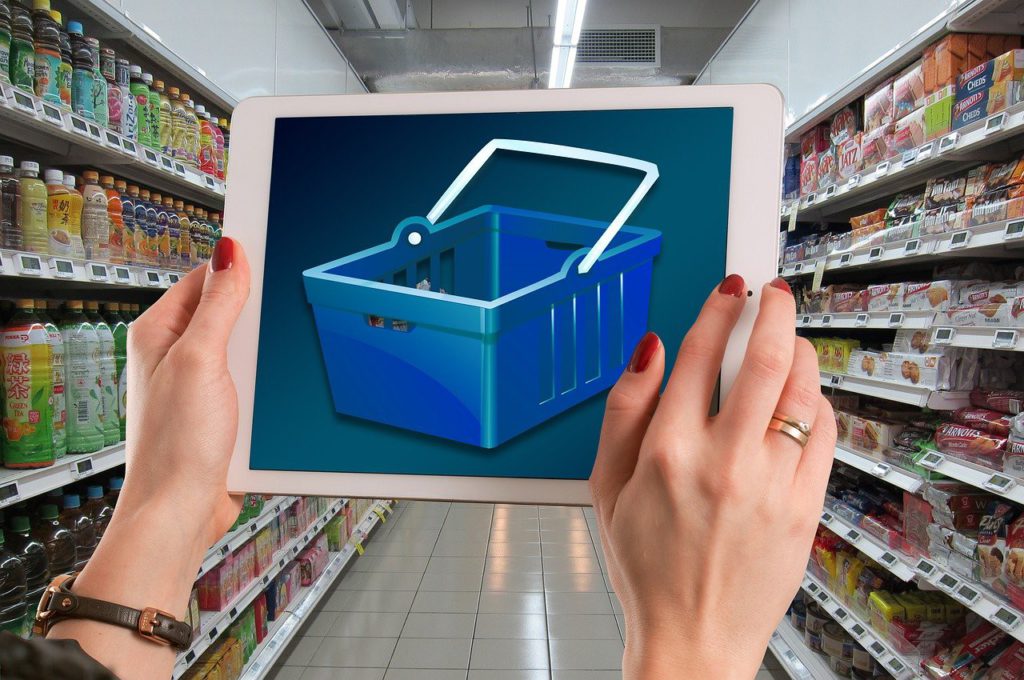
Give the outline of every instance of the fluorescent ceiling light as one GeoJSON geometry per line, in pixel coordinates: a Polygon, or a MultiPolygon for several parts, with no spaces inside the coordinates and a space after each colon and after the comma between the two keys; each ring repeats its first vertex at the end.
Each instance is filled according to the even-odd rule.
{"type": "Polygon", "coordinates": [[[587,0],[558,0],[554,30],[554,43],[549,78],[549,88],[566,88],[570,86],[576,58],[577,48],[582,28],[587,0]]]}

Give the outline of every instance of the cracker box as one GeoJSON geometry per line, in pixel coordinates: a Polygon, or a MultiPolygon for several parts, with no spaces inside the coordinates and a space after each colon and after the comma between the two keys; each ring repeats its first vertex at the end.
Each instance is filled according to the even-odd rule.
{"type": "Polygon", "coordinates": [[[893,114],[896,119],[900,118],[923,106],[925,96],[922,64],[919,60],[897,77],[893,83],[893,114]]]}
{"type": "Polygon", "coordinates": [[[866,96],[864,102],[864,115],[865,131],[871,131],[888,125],[894,122],[893,82],[889,81],[882,85],[875,91],[866,96]]]}
{"type": "Polygon", "coordinates": [[[925,111],[924,106],[911,111],[896,121],[894,129],[893,146],[896,153],[900,153],[918,148],[925,143],[925,111]]]}
{"type": "Polygon", "coordinates": [[[959,286],[959,282],[946,280],[918,283],[906,283],[903,292],[903,298],[901,306],[904,311],[935,311],[947,309],[950,305],[950,300],[955,299],[959,286]]]}
{"type": "Polygon", "coordinates": [[[898,427],[894,422],[863,416],[854,416],[852,420],[852,430],[850,442],[854,448],[873,454],[878,454],[890,445],[898,427]]]}
{"type": "Polygon", "coordinates": [[[966,34],[958,34],[954,33],[946,36],[927,47],[924,51],[922,59],[922,74],[926,95],[934,92],[947,85],[954,85],[957,77],[966,68],[968,49],[968,38],[966,34]]]}
{"type": "Polygon", "coordinates": [[[884,380],[888,378],[888,368],[887,357],[884,353],[868,350],[853,349],[850,353],[845,372],[853,376],[884,380]]]}
{"type": "Polygon", "coordinates": [[[833,116],[830,126],[830,138],[832,145],[837,146],[855,136],[860,128],[860,117],[856,107],[851,105],[843,108],[833,116]]]}
{"type": "Polygon", "coordinates": [[[898,353],[911,354],[926,354],[930,348],[930,337],[931,331],[927,329],[900,329],[897,332],[893,342],[893,351],[898,353]]]}
{"type": "Polygon", "coordinates": [[[873,312],[894,310],[900,307],[902,292],[902,283],[894,283],[892,284],[879,284],[871,285],[866,288],[862,297],[863,304],[862,309],[868,312],[873,312]]]}
{"type": "Polygon", "coordinates": [[[893,368],[890,372],[891,380],[898,383],[934,389],[949,389],[951,384],[952,369],[953,359],[943,354],[929,354],[890,352],[887,358],[893,368]]]}
{"type": "Polygon", "coordinates": [[[956,90],[954,85],[947,85],[926,97],[924,106],[925,116],[924,120],[925,128],[925,141],[931,141],[949,133],[952,128],[952,109],[956,99],[956,90]]]}
{"type": "Polygon", "coordinates": [[[817,184],[819,189],[823,189],[830,185],[834,184],[836,180],[836,166],[834,153],[830,148],[818,154],[817,184]]]}
{"type": "Polygon", "coordinates": [[[808,160],[820,153],[828,150],[831,144],[830,129],[830,125],[825,122],[816,126],[801,136],[801,155],[804,160],[808,160]]]}
{"type": "Polygon", "coordinates": [[[824,287],[823,292],[823,301],[824,311],[832,313],[846,313],[859,311],[862,307],[862,297],[863,290],[860,286],[844,284],[835,284],[824,287]]]}
{"type": "Polygon", "coordinates": [[[862,160],[864,169],[870,169],[894,155],[893,142],[894,125],[890,123],[871,130],[865,130],[862,136],[862,160]]]}
{"type": "MultiPolygon", "coordinates": [[[[1020,99],[1019,82],[1011,79],[997,80],[996,63],[1001,63],[1004,70],[1012,73],[1016,67],[1017,51],[1012,51],[1009,62],[1004,61],[1000,62],[1001,57],[987,61],[962,73],[957,79],[956,98],[952,113],[952,129],[956,130],[1004,110],[1020,99]]],[[[1020,51],[1022,56],[1024,59],[1024,51],[1020,51]]]]}
{"type": "Polygon", "coordinates": [[[1024,310],[1024,298],[1018,297],[1004,302],[990,301],[973,305],[951,307],[938,315],[944,323],[954,326],[971,327],[1013,328],[1024,326],[1024,318],[1022,314],[1024,310]]]}
{"type": "Polygon", "coordinates": [[[863,169],[863,159],[861,145],[861,133],[857,132],[837,145],[834,152],[836,159],[835,173],[837,182],[845,182],[863,169]]]}
{"type": "Polygon", "coordinates": [[[959,305],[977,305],[992,302],[1006,302],[1014,298],[1024,296],[1024,282],[1006,281],[1002,282],[973,282],[961,287],[958,296],[959,305]]]}
{"type": "Polygon", "coordinates": [[[816,153],[802,160],[800,172],[800,194],[803,196],[816,192],[818,188],[818,156],[816,153]]]}

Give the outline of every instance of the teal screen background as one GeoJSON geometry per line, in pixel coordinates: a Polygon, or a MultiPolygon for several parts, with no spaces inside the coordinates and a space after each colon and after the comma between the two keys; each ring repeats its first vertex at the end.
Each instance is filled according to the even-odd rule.
{"type": "MultiPolygon", "coordinates": [[[[335,413],[314,319],[303,288],[302,271],[388,241],[396,225],[407,216],[425,215],[473,155],[493,138],[521,139],[582,147],[649,160],[659,165],[660,178],[626,224],[656,229],[662,233],[662,250],[654,261],[649,327],[666,342],[668,366],[709,291],[724,277],[733,123],[732,108],[680,109],[303,118],[278,119],[275,130],[250,465],[252,469],[536,478],[587,479],[592,468],[604,406],[604,394],[592,398],[492,450],[482,449],[335,413]]],[[[611,220],[642,177],[639,172],[498,151],[443,217],[447,218],[488,203],[599,220],[611,220]]]]}

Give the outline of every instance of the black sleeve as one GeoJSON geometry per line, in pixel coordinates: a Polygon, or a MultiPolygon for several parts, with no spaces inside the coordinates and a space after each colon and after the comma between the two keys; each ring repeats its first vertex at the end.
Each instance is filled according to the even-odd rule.
{"type": "Polygon", "coordinates": [[[5,680],[117,680],[116,676],[85,653],[76,640],[52,640],[41,638],[26,640],[6,632],[0,632],[0,676],[5,680]]]}

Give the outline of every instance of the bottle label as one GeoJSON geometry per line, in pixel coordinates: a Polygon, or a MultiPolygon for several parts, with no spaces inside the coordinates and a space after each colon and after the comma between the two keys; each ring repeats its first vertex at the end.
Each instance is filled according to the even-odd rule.
{"type": "Polygon", "coordinates": [[[59,73],[62,62],[59,52],[46,49],[37,48],[35,52],[34,69],[34,79],[35,95],[48,102],[59,105],[61,102],[59,88],[59,73]]]}
{"type": "Polygon", "coordinates": [[[0,30],[0,82],[9,83],[10,63],[11,39],[11,33],[6,30],[0,30]]]}
{"type": "Polygon", "coordinates": [[[99,414],[102,407],[100,394],[101,380],[99,369],[99,342],[94,328],[89,324],[75,323],[62,329],[65,347],[67,407],[67,448],[69,453],[88,452],[102,448],[103,432],[99,414]]]}
{"type": "Polygon", "coordinates": [[[108,120],[108,127],[115,132],[122,133],[122,117],[123,105],[122,107],[123,96],[120,87],[115,84],[108,83],[107,98],[108,120]]]}
{"type": "Polygon", "coordinates": [[[105,127],[109,127],[108,91],[106,81],[98,71],[94,71],[91,91],[92,103],[95,119],[99,124],[105,127]]]}
{"type": "Polygon", "coordinates": [[[138,112],[135,98],[133,94],[122,86],[123,97],[124,95],[122,114],[122,134],[133,140],[138,139],[138,112]]]}
{"type": "Polygon", "coordinates": [[[71,200],[68,194],[59,194],[49,197],[47,212],[47,219],[49,238],[49,253],[53,255],[67,256],[72,254],[71,217],[71,200]]]}
{"type": "Polygon", "coordinates": [[[118,404],[119,410],[118,410],[121,428],[123,429],[125,424],[127,411],[127,388],[128,384],[126,368],[122,367],[119,374],[117,382],[118,404]]]}
{"type": "Polygon", "coordinates": [[[124,261],[124,226],[122,208],[119,197],[116,192],[108,192],[107,196],[108,200],[108,219],[110,226],[109,243],[110,261],[116,263],[124,261]]]}
{"type": "Polygon", "coordinates": [[[109,223],[106,196],[102,190],[94,187],[91,191],[87,186],[84,196],[84,205],[82,215],[82,234],[86,259],[105,261],[109,255],[109,223]]]}
{"type": "Polygon", "coordinates": [[[135,100],[136,112],[137,135],[139,142],[145,146],[150,146],[150,121],[148,91],[133,88],[132,92],[135,100]]]}
{"type": "Polygon", "coordinates": [[[92,95],[93,87],[93,76],[90,70],[75,68],[73,72],[72,89],[72,110],[77,114],[89,120],[95,120],[92,95]]]}
{"type": "Polygon", "coordinates": [[[10,58],[10,78],[13,85],[27,92],[34,93],[35,54],[33,44],[30,42],[15,38],[11,41],[10,58]]]}
{"type": "Polygon", "coordinates": [[[69,63],[62,61],[57,71],[58,93],[61,101],[61,105],[67,110],[71,110],[72,94],[73,68],[69,63]]]}
{"type": "Polygon", "coordinates": [[[119,442],[119,427],[117,381],[117,372],[114,357],[114,341],[112,333],[106,324],[97,324],[97,333],[99,337],[100,353],[99,366],[101,385],[101,404],[100,419],[104,433],[104,445],[111,445],[119,442]]]}
{"type": "Polygon", "coordinates": [[[5,328],[0,341],[0,351],[2,355],[4,386],[4,462],[8,465],[47,463],[54,461],[52,425],[53,419],[50,408],[51,390],[51,372],[47,331],[41,324],[33,323],[5,328]]]}

